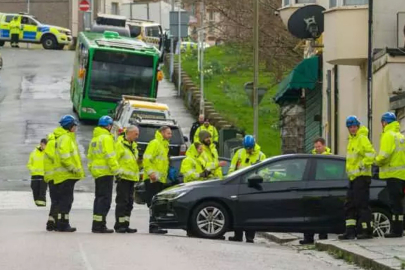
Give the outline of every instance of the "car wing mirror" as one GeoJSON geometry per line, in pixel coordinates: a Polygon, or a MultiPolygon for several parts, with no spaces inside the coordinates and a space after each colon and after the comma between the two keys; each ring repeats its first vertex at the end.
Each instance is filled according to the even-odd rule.
{"type": "Polygon", "coordinates": [[[189,140],[187,136],[183,136],[185,142],[188,142],[189,140]]]}
{"type": "Polygon", "coordinates": [[[251,176],[248,179],[249,188],[250,187],[256,187],[262,183],[263,183],[263,177],[257,174],[255,174],[251,176]]]}

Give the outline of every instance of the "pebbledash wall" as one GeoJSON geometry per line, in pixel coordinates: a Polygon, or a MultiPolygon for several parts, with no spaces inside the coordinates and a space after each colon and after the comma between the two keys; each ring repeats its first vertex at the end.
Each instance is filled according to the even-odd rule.
{"type": "MultiPolygon", "coordinates": [[[[200,105],[200,97],[201,99],[200,89],[196,86],[188,75],[182,70],[181,73],[181,96],[183,99],[184,103],[187,108],[193,115],[197,117],[199,113],[200,105]]],[[[218,130],[223,129],[231,128],[232,124],[223,118],[220,114],[216,112],[212,103],[205,100],[205,117],[208,117],[211,121],[211,122],[218,130]]],[[[178,84],[178,64],[174,62],[173,82],[177,88],[178,84]]],[[[168,68],[170,65],[170,56],[166,54],[165,60],[165,64],[168,68]]]]}

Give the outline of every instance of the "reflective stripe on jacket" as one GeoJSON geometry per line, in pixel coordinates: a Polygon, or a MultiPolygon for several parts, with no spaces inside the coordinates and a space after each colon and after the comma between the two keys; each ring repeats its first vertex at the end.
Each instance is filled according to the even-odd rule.
{"type": "Polygon", "coordinates": [[[202,161],[199,157],[200,155],[195,147],[191,147],[187,150],[186,154],[186,158],[184,159],[183,160],[181,164],[180,173],[183,174],[183,180],[184,182],[188,182],[204,180],[204,178],[199,175],[204,171],[204,167],[202,161]]]}
{"type": "Polygon", "coordinates": [[[89,161],[88,166],[89,170],[94,178],[96,179],[100,177],[105,176],[117,175],[120,171],[120,167],[118,163],[114,145],[114,139],[111,133],[106,129],[102,127],[96,127],[93,132],[93,137],[90,143],[87,157],[89,161]]]}
{"type": "Polygon", "coordinates": [[[55,136],[53,133],[49,133],[47,137],[47,142],[48,140],[44,153],[44,179],[47,183],[54,178],[54,174],[55,150],[55,145],[56,139],[55,141],[55,136]]]}
{"type": "Polygon", "coordinates": [[[210,133],[211,134],[212,142],[218,142],[218,132],[214,125],[209,125],[207,128],[203,123],[196,131],[194,137],[194,142],[198,142],[199,140],[199,133],[202,131],[206,131],[210,133]]]}
{"type": "Polygon", "coordinates": [[[398,179],[405,180],[405,137],[400,132],[400,124],[396,121],[385,126],[384,130],[381,136],[380,143],[380,150],[378,155],[375,161],[378,166],[380,166],[379,175],[380,179],[394,178],[398,179]]]}
{"type": "Polygon", "coordinates": [[[78,180],[84,177],[84,172],[75,136],[75,133],[66,130],[59,126],[54,132],[56,138],[55,149],[55,156],[54,183],[57,184],[61,183],[67,180],[78,180]]]}
{"type": "Polygon", "coordinates": [[[260,151],[261,150],[260,146],[256,144],[253,152],[250,154],[243,148],[238,150],[234,155],[231,162],[230,168],[228,173],[250,166],[258,162],[262,161],[266,158],[265,154],[260,151]]]}
{"type": "Polygon", "coordinates": [[[346,168],[347,174],[350,180],[354,180],[356,177],[363,176],[372,176],[371,168],[374,161],[375,155],[375,151],[373,147],[368,138],[368,130],[365,126],[361,126],[358,131],[356,135],[352,136],[352,135],[349,136],[349,140],[347,148],[346,163],[346,168]]]}
{"type": "Polygon", "coordinates": [[[168,157],[169,149],[169,141],[165,140],[160,132],[161,131],[156,131],[154,140],[150,141],[144,153],[143,157],[144,177],[143,179],[149,179],[149,175],[155,173],[159,182],[163,183],[167,183],[167,178],[169,167],[169,155],[168,157]]]}
{"type": "Polygon", "coordinates": [[[29,157],[29,162],[28,160],[27,166],[30,172],[31,176],[44,176],[44,151],[41,150],[40,146],[38,146],[32,151],[29,157]]]}
{"type": "Polygon", "coordinates": [[[117,140],[115,147],[117,158],[120,168],[121,174],[120,176],[122,179],[134,181],[139,181],[138,153],[137,144],[136,142],[130,142],[125,139],[125,135],[121,135],[117,140]]]}

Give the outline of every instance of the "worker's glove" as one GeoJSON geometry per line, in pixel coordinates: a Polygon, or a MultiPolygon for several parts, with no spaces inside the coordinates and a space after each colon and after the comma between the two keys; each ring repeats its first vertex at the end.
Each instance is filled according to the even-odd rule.
{"type": "Polygon", "coordinates": [[[208,170],[204,170],[203,174],[204,172],[204,177],[207,178],[208,178],[211,173],[212,172],[208,170]]]}

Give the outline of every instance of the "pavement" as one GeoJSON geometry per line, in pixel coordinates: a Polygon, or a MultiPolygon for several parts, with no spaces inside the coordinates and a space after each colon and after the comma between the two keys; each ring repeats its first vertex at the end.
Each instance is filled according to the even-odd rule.
{"type": "Polygon", "coordinates": [[[315,245],[301,246],[298,241],[302,239],[302,234],[294,233],[260,233],[261,236],[271,241],[285,246],[289,246],[298,250],[304,250],[308,248],[315,248],[318,250],[327,252],[336,258],[341,259],[367,269],[380,270],[394,270],[405,269],[405,239],[394,239],[376,238],[369,240],[364,240],[342,241],[337,240],[337,235],[329,235],[329,240],[316,241],[315,245]]]}

